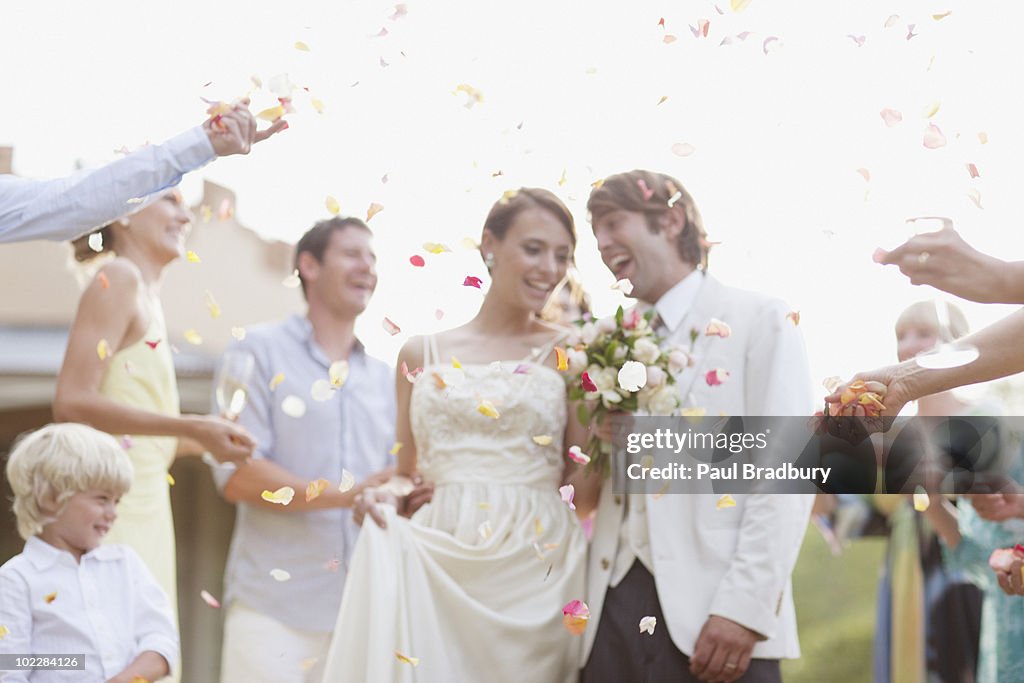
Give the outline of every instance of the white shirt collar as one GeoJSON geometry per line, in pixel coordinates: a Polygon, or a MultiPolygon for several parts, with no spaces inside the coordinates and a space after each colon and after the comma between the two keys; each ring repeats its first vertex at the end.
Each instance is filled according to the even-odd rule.
{"type": "MultiPolygon", "coordinates": [[[[57,548],[37,536],[32,536],[25,543],[23,554],[40,571],[62,560],[71,565],[77,565],[73,555],[68,551],[57,548]]],[[[115,545],[101,545],[82,555],[82,561],[93,559],[104,561],[116,559],[122,556],[121,549],[115,545]]]]}
{"type": "Polygon", "coordinates": [[[692,272],[667,291],[653,306],[656,310],[668,332],[672,333],[676,330],[692,307],[704,281],[704,272],[695,268],[692,272]]]}

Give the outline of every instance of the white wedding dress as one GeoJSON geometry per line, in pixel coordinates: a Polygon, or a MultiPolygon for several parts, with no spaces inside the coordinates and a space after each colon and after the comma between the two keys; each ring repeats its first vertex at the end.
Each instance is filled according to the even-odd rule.
{"type": "Polygon", "coordinates": [[[580,639],[562,627],[562,607],[572,599],[583,599],[586,547],[581,527],[558,493],[564,466],[563,434],[567,420],[564,378],[554,369],[534,362],[463,366],[465,381],[440,362],[432,338],[425,370],[413,387],[410,410],[421,475],[436,485],[432,500],[409,520],[397,517],[392,506],[385,506],[387,529],[366,518],[348,572],[342,604],[325,668],[324,682],[525,682],[559,683],[577,680],[580,639]],[[485,399],[501,414],[496,420],[477,410],[485,399]],[[532,439],[536,436],[551,436],[551,444],[542,447],[532,439]],[[434,375],[449,380],[444,389],[434,375]],[[418,660],[415,666],[398,656],[418,660]]]}

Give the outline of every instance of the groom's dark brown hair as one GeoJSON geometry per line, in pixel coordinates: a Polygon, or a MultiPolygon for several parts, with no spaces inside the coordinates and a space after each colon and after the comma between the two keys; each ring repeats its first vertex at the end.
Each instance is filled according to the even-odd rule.
{"type": "Polygon", "coordinates": [[[608,212],[619,210],[638,212],[644,215],[650,231],[656,235],[662,228],[660,219],[669,212],[676,211],[683,213],[684,225],[675,244],[682,260],[696,267],[707,268],[709,244],[700,214],[693,199],[679,181],[665,174],[642,170],[634,170],[609,176],[592,190],[586,206],[592,223],[608,212]]]}
{"type": "MultiPolygon", "coordinates": [[[[356,217],[332,217],[318,222],[301,237],[296,245],[293,264],[296,273],[299,272],[299,256],[305,252],[310,253],[318,263],[322,263],[325,251],[332,235],[336,231],[344,230],[351,227],[360,228],[372,234],[371,230],[365,222],[356,217]]],[[[299,273],[300,284],[305,298],[306,292],[306,284],[299,273]]]]}

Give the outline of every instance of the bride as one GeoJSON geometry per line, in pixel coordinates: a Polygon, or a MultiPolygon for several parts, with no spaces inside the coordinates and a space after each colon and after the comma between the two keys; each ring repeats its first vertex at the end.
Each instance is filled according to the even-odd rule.
{"type": "Polygon", "coordinates": [[[411,384],[401,371],[396,379],[398,403],[397,438],[401,443],[396,477],[382,488],[365,491],[357,508],[377,523],[364,523],[350,566],[341,608],[326,665],[324,681],[576,681],[579,639],[561,626],[563,605],[584,595],[585,541],[576,517],[559,495],[559,486],[577,471],[564,455],[569,444],[585,442],[575,418],[567,422],[566,390],[551,351],[567,334],[537,317],[553,289],[565,276],[575,245],[575,227],[570,211],[549,191],[524,188],[493,205],[484,225],[481,250],[493,281],[477,316],[467,324],[432,337],[410,339],[399,354],[399,364],[424,370],[411,384]],[[432,500],[408,520],[397,516],[393,506],[416,472],[435,486],[432,500]]]}

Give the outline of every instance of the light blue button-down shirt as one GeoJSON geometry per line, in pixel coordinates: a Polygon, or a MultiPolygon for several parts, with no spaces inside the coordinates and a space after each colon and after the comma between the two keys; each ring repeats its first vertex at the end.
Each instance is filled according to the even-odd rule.
{"type": "MultiPolygon", "coordinates": [[[[313,338],[311,322],[305,317],[293,316],[283,321],[249,328],[243,341],[232,344],[229,350],[250,352],[256,360],[246,405],[238,420],[258,442],[255,458],[267,458],[307,482],[322,478],[337,486],[345,468],[359,481],[386,467],[394,438],[396,405],[392,370],[384,363],[368,356],[358,341],[349,358],[350,371],[344,386],[325,402],[313,399],[311,389],[314,381],[328,379],[329,359],[313,338]],[[293,417],[282,411],[282,402],[289,396],[299,397],[306,407],[302,417],[293,417]],[[272,391],[268,384],[280,373],[285,379],[272,391]]],[[[347,509],[333,509],[302,513],[239,504],[225,576],[225,602],[237,600],[295,629],[326,632],[333,629],[340,606],[347,565],[359,531],[347,509]],[[278,582],[269,573],[274,568],[289,572],[291,580],[278,582]]],[[[230,466],[214,467],[215,482],[222,489],[234,471],[230,466]]]]}
{"type": "Polygon", "coordinates": [[[99,168],[84,170],[65,178],[46,180],[36,180],[9,175],[0,175],[0,243],[43,239],[60,241],[73,239],[95,228],[104,226],[125,215],[136,212],[157,198],[158,194],[178,184],[185,173],[196,169],[213,160],[216,155],[207,135],[200,125],[158,145],[149,145],[99,168]]]}

